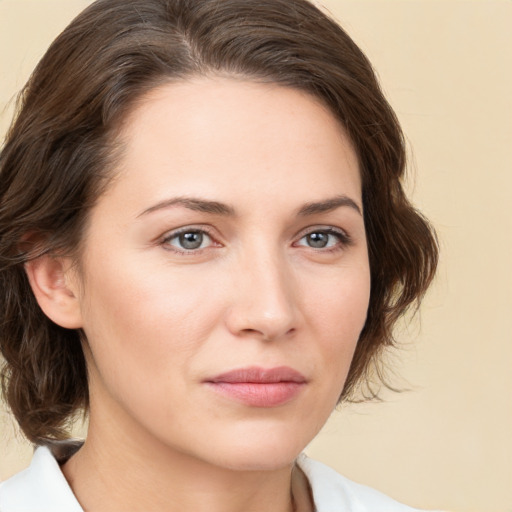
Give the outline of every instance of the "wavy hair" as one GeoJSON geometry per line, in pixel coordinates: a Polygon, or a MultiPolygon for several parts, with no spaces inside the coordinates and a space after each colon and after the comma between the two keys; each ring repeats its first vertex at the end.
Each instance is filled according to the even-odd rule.
{"type": "Polygon", "coordinates": [[[110,181],[116,165],[116,130],[139,98],[158,85],[199,75],[236,76],[302,90],[322,101],[345,128],[358,155],[362,177],[364,214],[369,248],[371,291],[368,314],[340,400],[350,398],[367,378],[369,370],[380,358],[382,348],[393,344],[392,326],[411,305],[418,304],[434,276],[438,255],[435,234],[424,217],[409,204],[401,185],[406,163],[403,133],[392,109],[384,97],[369,61],[336,21],[305,0],[98,0],[81,13],[54,41],[34,71],[19,98],[18,109],[0,155],[0,351],[3,356],[2,385],[4,395],[26,437],[37,445],[66,437],[69,418],[88,406],[87,371],[81,345],[81,331],[61,328],[46,317],[37,304],[24,271],[24,263],[43,254],[64,253],[77,256],[89,211],[110,181]]]}

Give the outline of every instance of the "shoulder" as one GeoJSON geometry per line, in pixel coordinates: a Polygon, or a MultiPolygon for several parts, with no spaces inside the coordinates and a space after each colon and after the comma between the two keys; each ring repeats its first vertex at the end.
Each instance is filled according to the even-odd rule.
{"type": "Polygon", "coordinates": [[[35,452],[30,466],[26,469],[0,484],[0,512],[83,512],[72,492],[56,460],[48,448],[44,447],[38,447],[35,452]]]}
{"type": "Polygon", "coordinates": [[[346,510],[352,512],[404,512],[418,512],[420,511],[400,503],[376,490],[352,481],[344,477],[329,467],[302,454],[297,461],[298,465],[306,475],[310,484],[316,511],[321,512],[332,512],[340,510],[346,510]]]}

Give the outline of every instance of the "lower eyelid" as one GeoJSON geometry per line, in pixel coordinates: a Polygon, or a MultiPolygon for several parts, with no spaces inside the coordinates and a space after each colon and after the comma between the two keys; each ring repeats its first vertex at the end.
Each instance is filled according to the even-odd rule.
{"type": "Polygon", "coordinates": [[[168,233],[161,237],[160,242],[163,245],[167,245],[177,252],[186,253],[192,253],[200,251],[208,248],[208,247],[216,245],[217,243],[215,239],[209,231],[204,228],[188,227],[180,229],[168,233]],[[189,249],[189,250],[172,245],[170,242],[178,237],[183,234],[192,232],[201,233],[210,240],[206,247],[202,247],[195,249],[189,249]]]}
{"type": "MultiPolygon", "coordinates": [[[[189,226],[169,232],[160,238],[160,244],[165,245],[175,252],[185,254],[197,254],[198,252],[206,250],[212,247],[217,247],[222,246],[211,233],[210,231],[204,227],[189,226]],[[207,246],[194,249],[186,249],[169,243],[180,235],[191,232],[201,233],[209,239],[207,246]]],[[[334,251],[354,244],[351,236],[344,231],[328,227],[322,228],[322,227],[310,230],[300,235],[292,245],[297,245],[310,248],[319,251],[327,252],[330,250],[334,251]],[[323,233],[334,236],[337,240],[335,244],[320,248],[311,247],[305,244],[298,244],[302,239],[314,233],[323,233]]]]}
{"type": "Polygon", "coordinates": [[[308,236],[315,233],[322,233],[336,237],[338,240],[340,245],[349,245],[353,243],[352,238],[344,231],[332,228],[316,228],[318,229],[313,229],[307,232],[302,234],[297,240],[299,241],[308,236]]]}

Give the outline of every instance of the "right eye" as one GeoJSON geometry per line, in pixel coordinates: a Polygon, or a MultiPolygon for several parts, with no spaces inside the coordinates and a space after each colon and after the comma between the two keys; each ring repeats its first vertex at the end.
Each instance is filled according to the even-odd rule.
{"type": "Polygon", "coordinates": [[[340,243],[340,236],[338,233],[334,233],[325,231],[315,231],[310,233],[302,238],[298,245],[302,245],[307,246],[313,248],[320,249],[333,247],[340,243]]]}
{"type": "Polygon", "coordinates": [[[348,234],[340,229],[330,226],[314,228],[303,236],[294,244],[299,247],[305,247],[325,252],[333,252],[337,250],[341,250],[352,244],[352,241],[348,234]]]}
{"type": "Polygon", "coordinates": [[[195,229],[185,229],[177,232],[173,232],[167,235],[163,240],[163,244],[171,247],[179,252],[191,252],[206,248],[212,245],[213,241],[209,234],[203,230],[195,229]]]}

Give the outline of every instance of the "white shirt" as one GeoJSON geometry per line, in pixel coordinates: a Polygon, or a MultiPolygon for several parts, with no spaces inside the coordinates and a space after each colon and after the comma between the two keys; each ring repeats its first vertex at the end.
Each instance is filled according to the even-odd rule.
{"type": "MultiPolygon", "coordinates": [[[[0,484],[0,512],[84,512],[78,502],[64,476],[57,461],[47,447],[39,447],[35,452],[30,466],[6,481],[0,484]]],[[[296,461],[307,477],[311,487],[316,512],[418,512],[418,509],[414,509],[397,502],[375,490],[348,480],[327,466],[302,454],[296,461]]]]}

